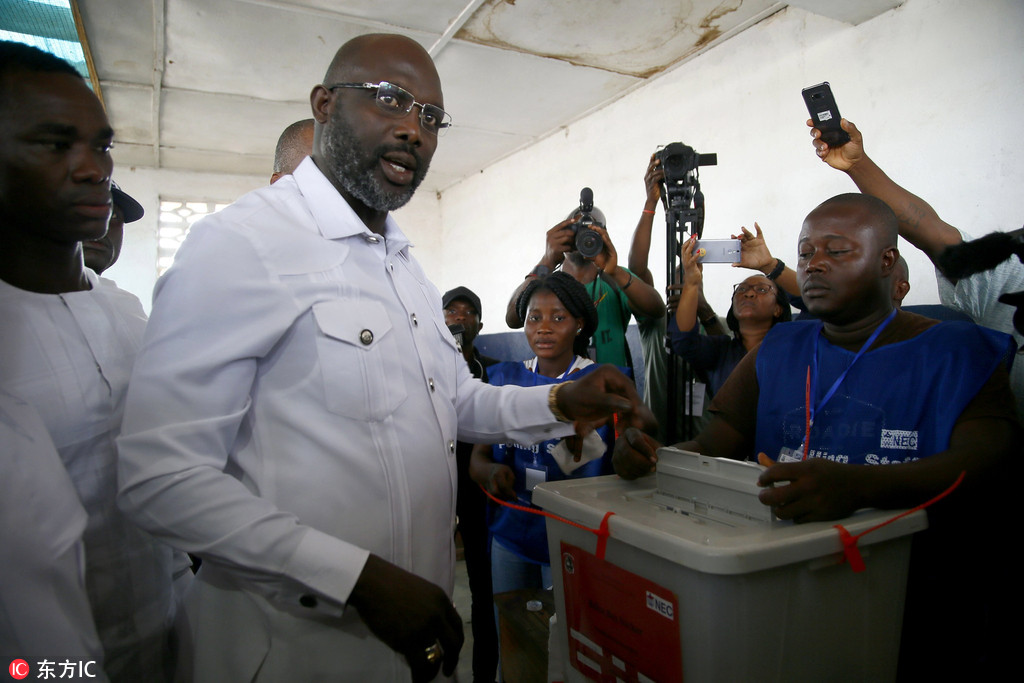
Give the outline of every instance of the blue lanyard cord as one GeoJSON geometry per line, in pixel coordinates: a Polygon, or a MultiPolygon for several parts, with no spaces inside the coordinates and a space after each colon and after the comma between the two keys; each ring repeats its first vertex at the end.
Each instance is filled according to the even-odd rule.
{"type": "MultiPolygon", "coordinates": [[[[878,338],[881,333],[894,318],[898,310],[895,307],[892,311],[867,339],[848,366],[844,370],[835,381],[821,401],[815,404],[810,410],[810,423],[813,424],[817,414],[833,396],[853,366],[878,338]]],[[[823,328],[821,328],[815,342],[813,354],[812,379],[812,396],[817,396],[819,368],[818,349],[823,328]]]]}
{"type": "MultiPolygon", "coordinates": [[[[579,357],[574,355],[574,356],[568,367],[564,373],[559,377],[558,376],[559,381],[564,380],[573,369],[577,361],[575,360],[579,357]]],[[[539,359],[535,356],[533,371],[535,374],[539,374],[539,359]]]]}

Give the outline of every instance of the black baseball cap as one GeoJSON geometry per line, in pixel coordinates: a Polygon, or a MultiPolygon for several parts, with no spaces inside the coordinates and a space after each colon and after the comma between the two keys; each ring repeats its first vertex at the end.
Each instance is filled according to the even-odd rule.
{"type": "Polygon", "coordinates": [[[136,200],[119,188],[117,184],[112,181],[111,186],[112,200],[121,210],[124,215],[124,223],[130,223],[139,220],[144,216],[144,209],[136,200]]]}
{"type": "Polygon", "coordinates": [[[457,299],[464,299],[470,302],[475,308],[480,319],[482,320],[482,309],[479,297],[473,291],[466,287],[460,286],[447,291],[442,298],[442,303],[445,308],[453,301],[457,299]]]}

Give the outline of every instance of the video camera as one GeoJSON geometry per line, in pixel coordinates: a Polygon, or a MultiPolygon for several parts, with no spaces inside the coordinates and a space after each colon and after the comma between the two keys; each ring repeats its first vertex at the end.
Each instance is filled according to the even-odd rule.
{"type": "MultiPolygon", "coordinates": [[[[661,198],[665,209],[666,229],[666,240],[667,282],[681,282],[682,272],[680,248],[687,235],[702,238],[705,215],[705,200],[700,188],[698,166],[717,165],[717,154],[699,154],[692,148],[680,142],[673,142],[654,153],[664,172],[664,179],[661,184],[661,198]]],[[[695,398],[690,380],[693,376],[692,369],[670,351],[673,355],[667,366],[667,384],[669,388],[664,414],[668,444],[692,437],[688,421],[680,425],[676,417],[684,413],[683,407],[692,412],[695,408],[695,398]]]]}
{"type": "Polygon", "coordinates": [[[696,169],[701,166],[717,165],[717,154],[699,154],[691,147],[679,142],[669,144],[654,154],[660,160],[665,176],[662,186],[662,198],[666,211],[689,209],[693,200],[695,190],[699,191],[696,169]]]}

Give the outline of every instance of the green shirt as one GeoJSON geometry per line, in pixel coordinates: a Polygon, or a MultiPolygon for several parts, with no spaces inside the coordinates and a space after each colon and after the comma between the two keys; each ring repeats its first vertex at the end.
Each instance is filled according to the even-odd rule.
{"type": "Polygon", "coordinates": [[[596,363],[609,363],[622,367],[631,367],[628,357],[628,347],[625,337],[625,332],[631,318],[631,313],[626,295],[621,289],[599,276],[584,286],[595,305],[598,315],[598,324],[592,340],[596,348],[596,363]]]}

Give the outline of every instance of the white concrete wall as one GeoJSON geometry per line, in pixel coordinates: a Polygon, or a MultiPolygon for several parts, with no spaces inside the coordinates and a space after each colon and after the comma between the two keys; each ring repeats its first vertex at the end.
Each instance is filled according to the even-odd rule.
{"type": "MultiPolygon", "coordinates": [[[[976,234],[1019,227],[1024,219],[1024,164],[1020,163],[1018,122],[1024,109],[1024,3],[1019,0],[909,0],[903,5],[859,26],[850,26],[790,7],[655,80],[613,104],[447,190],[441,198],[421,193],[395,216],[416,246],[415,253],[440,291],[465,283],[482,297],[487,332],[504,330],[503,311],[510,293],[543,254],[544,233],[575,205],[580,188],[588,184],[609,219],[611,234],[623,264],[644,197],[642,177],[650,154],[658,145],[680,140],[703,152],[717,152],[720,165],[701,169],[701,179],[708,206],[705,237],[725,237],[757,219],[776,255],[793,264],[799,225],[807,212],[826,197],[856,189],[846,176],[824,166],[812,152],[800,88],[830,80],[841,111],[864,131],[868,151],[894,179],[931,202],[945,220],[976,234]]],[[[108,274],[148,304],[155,277],[157,196],[230,200],[268,181],[263,178],[117,168],[114,178],[146,207],[147,217],[127,228],[123,258],[108,274]]],[[[903,242],[901,249],[911,265],[913,287],[907,303],[937,303],[934,274],[925,256],[903,242]]],[[[710,265],[705,272],[706,291],[712,304],[723,314],[740,271],[710,265]]],[[[659,209],[650,265],[664,287],[664,217],[659,209]]]]}
{"type": "MultiPolygon", "coordinates": [[[[857,189],[846,176],[823,165],[812,152],[801,88],[830,80],[841,112],[864,131],[868,153],[898,182],[927,199],[948,222],[976,234],[1019,227],[1024,219],[1024,164],[1020,162],[1018,121],[1024,111],[1024,4],[1018,0],[909,0],[904,5],[856,27],[842,24],[790,7],[637,90],[621,100],[444,192],[441,202],[444,252],[426,267],[441,290],[463,283],[481,295],[488,333],[505,329],[502,313],[510,293],[542,255],[545,231],[566,215],[584,185],[594,188],[595,202],[608,216],[612,238],[623,262],[644,200],[643,174],[650,154],[658,145],[680,140],[703,152],[717,152],[719,165],[700,170],[708,208],[705,237],[725,237],[758,220],[774,253],[792,265],[801,220],[817,203],[835,194],[857,189]]],[[[906,303],[937,303],[934,273],[925,256],[901,240],[901,250],[910,262],[913,286],[906,303]]],[[[731,286],[743,273],[724,266],[707,266],[704,277],[709,300],[723,314],[727,308],[731,286]]],[[[664,287],[664,216],[659,208],[651,266],[664,287]]]]}
{"type": "Polygon", "coordinates": [[[120,259],[103,275],[116,281],[120,287],[137,295],[148,313],[150,309],[152,290],[156,280],[157,266],[157,226],[160,198],[229,202],[269,181],[269,171],[266,177],[214,174],[117,166],[115,146],[115,167],[113,177],[120,187],[139,202],[145,210],[144,218],[125,226],[124,241],[120,259]]]}
{"type": "MultiPolygon", "coordinates": [[[[146,213],[142,219],[126,226],[121,258],[103,275],[116,281],[118,285],[139,297],[148,314],[157,270],[157,222],[160,198],[178,200],[231,202],[244,194],[269,183],[269,169],[266,177],[214,174],[140,168],[125,168],[115,165],[114,178],[121,188],[142,204],[146,213]]],[[[438,272],[443,258],[438,197],[433,194],[421,193],[395,215],[416,248],[415,252],[432,274],[438,272]]]]}

